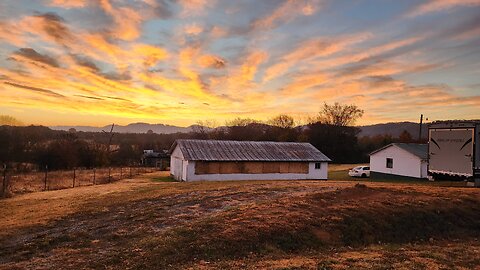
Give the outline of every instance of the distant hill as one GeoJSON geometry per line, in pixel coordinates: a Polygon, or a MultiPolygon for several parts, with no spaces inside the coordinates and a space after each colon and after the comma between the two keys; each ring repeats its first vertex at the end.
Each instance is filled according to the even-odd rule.
{"type": "MultiPolygon", "coordinates": [[[[371,136],[387,134],[397,137],[406,129],[411,134],[413,138],[417,138],[419,125],[418,123],[408,122],[397,122],[395,123],[387,123],[362,126],[358,126],[361,130],[359,136],[371,136]]],[[[134,123],[124,126],[116,125],[114,129],[115,132],[124,133],[147,133],[148,130],[152,130],[154,133],[161,134],[184,133],[191,132],[195,126],[182,127],[170,125],[141,123],[134,123]]],[[[109,125],[103,127],[81,126],[52,126],[51,129],[56,130],[68,130],[73,128],[77,131],[92,132],[102,132],[102,130],[109,131],[111,126],[109,125]]],[[[427,138],[427,125],[423,125],[422,132],[422,137],[427,138]]]]}
{"type": "MultiPolygon", "coordinates": [[[[151,129],[154,133],[161,134],[168,134],[181,132],[182,133],[186,133],[192,131],[193,126],[186,127],[182,127],[170,125],[159,124],[137,123],[133,123],[125,126],[119,125],[115,125],[114,132],[123,133],[146,133],[151,129]]],[[[103,132],[101,130],[110,131],[111,125],[102,127],[82,126],[51,126],[50,128],[54,130],[68,130],[73,128],[77,131],[92,132],[103,132]]]]}
{"type": "MultiPolygon", "coordinates": [[[[360,126],[361,131],[359,135],[360,137],[365,136],[373,136],[378,135],[389,134],[394,137],[398,137],[404,130],[408,131],[412,136],[414,138],[418,138],[419,130],[419,123],[407,122],[397,122],[393,123],[387,123],[370,125],[364,126],[360,126]]],[[[425,123],[422,127],[422,138],[427,138],[428,127],[425,123]]]]}

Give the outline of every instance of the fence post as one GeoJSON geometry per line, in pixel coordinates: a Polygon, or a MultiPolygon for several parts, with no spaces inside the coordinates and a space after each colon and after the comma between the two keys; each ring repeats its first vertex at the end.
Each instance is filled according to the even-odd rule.
{"type": "Polygon", "coordinates": [[[47,183],[48,179],[48,165],[45,165],[45,169],[44,184],[44,191],[46,191],[48,187],[47,183]]]}
{"type": "Polygon", "coordinates": [[[3,164],[3,174],[2,191],[1,196],[6,197],[7,189],[7,182],[6,175],[7,165],[5,164],[3,164]]]}
{"type": "Polygon", "coordinates": [[[110,184],[111,180],[111,167],[109,167],[108,172],[109,176],[108,174],[108,181],[110,184]]]}
{"type": "Polygon", "coordinates": [[[95,176],[96,170],[94,166],[93,171],[93,185],[97,184],[96,183],[96,176],[95,178],[96,174],[95,176]]]}
{"type": "Polygon", "coordinates": [[[75,186],[76,172],[74,167],[73,172],[73,189],[75,186]]]}
{"type": "Polygon", "coordinates": [[[129,169],[130,173],[130,178],[132,178],[132,168],[130,165],[129,169]]]}
{"type": "Polygon", "coordinates": [[[120,167],[120,178],[121,180],[123,175],[122,174],[122,167],[120,167]]]}

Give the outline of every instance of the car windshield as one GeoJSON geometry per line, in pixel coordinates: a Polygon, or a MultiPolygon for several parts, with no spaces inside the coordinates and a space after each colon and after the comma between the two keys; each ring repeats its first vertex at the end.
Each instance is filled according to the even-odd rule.
{"type": "Polygon", "coordinates": [[[360,170],[363,168],[360,166],[352,168],[355,170],[360,170]]]}

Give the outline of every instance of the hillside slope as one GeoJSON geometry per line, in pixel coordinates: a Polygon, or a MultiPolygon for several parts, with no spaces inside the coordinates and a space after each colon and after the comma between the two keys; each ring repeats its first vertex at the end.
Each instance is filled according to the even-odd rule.
{"type": "MultiPolygon", "coordinates": [[[[182,127],[170,125],[159,124],[137,123],[132,123],[124,126],[120,125],[115,125],[114,130],[115,132],[124,133],[146,133],[151,129],[154,133],[161,134],[170,134],[179,132],[184,133],[192,131],[192,126],[186,127],[182,127]]],[[[51,126],[50,128],[54,130],[68,130],[72,128],[77,131],[90,132],[102,132],[102,130],[109,131],[112,125],[102,127],[84,126],[51,126]]]]}
{"type": "MultiPolygon", "coordinates": [[[[393,123],[388,123],[369,125],[360,127],[361,131],[359,135],[360,137],[365,136],[371,136],[389,134],[393,137],[399,137],[401,133],[405,130],[411,134],[413,138],[417,139],[419,134],[419,123],[407,122],[397,122],[393,123]]],[[[428,127],[425,123],[422,127],[422,138],[427,138],[428,134],[428,127]]]]}
{"type": "MultiPolygon", "coordinates": [[[[371,136],[389,134],[397,138],[404,130],[408,131],[414,138],[418,138],[419,127],[419,123],[407,122],[396,122],[394,123],[386,123],[362,126],[358,127],[361,129],[360,136],[371,136]]],[[[116,125],[114,129],[115,132],[124,133],[145,133],[150,130],[158,134],[170,134],[179,132],[184,133],[193,131],[194,125],[186,127],[182,127],[170,125],[141,123],[134,123],[124,126],[120,125],[116,125]]],[[[111,126],[98,127],[88,126],[51,126],[50,128],[54,130],[64,130],[66,131],[72,128],[77,131],[92,132],[102,132],[102,130],[109,131],[111,126]]],[[[427,133],[427,125],[423,125],[422,130],[422,137],[426,139],[427,133]]],[[[224,128],[223,126],[218,128],[224,128]]]]}

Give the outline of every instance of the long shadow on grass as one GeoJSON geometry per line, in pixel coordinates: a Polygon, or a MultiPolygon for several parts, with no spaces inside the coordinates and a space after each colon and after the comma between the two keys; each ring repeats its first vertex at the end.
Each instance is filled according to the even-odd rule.
{"type": "Polygon", "coordinates": [[[327,247],[338,246],[363,246],[375,243],[404,243],[427,240],[432,237],[440,239],[476,237],[480,235],[480,200],[466,198],[452,205],[448,200],[435,198],[421,205],[413,200],[406,202],[402,199],[416,195],[382,189],[373,189],[360,186],[335,192],[314,194],[289,205],[279,203],[286,214],[292,211],[303,212],[292,217],[270,215],[267,211],[277,208],[268,206],[263,209],[249,213],[250,209],[239,209],[199,221],[186,226],[173,229],[158,237],[145,238],[140,244],[147,252],[142,260],[133,265],[137,268],[160,268],[187,265],[199,260],[221,260],[245,257],[252,253],[293,253],[308,250],[320,250],[327,247]],[[366,201],[366,205],[349,206],[349,202],[366,201]],[[370,205],[367,204],[370,198],[381,198],[370,205]],[[388,200],[388,204],[384,205],[383,200],[388,200]],[[257,218],[263,212],[263,218],[257,218]],[[264,226],[257,224],[264,222],[264,226]]]}
{"type": "Polygon", "coordinates": [[[466,196],[457,199],[455,204],[450,203],[450,198],[424,197],[422,203],[414,199],[421,194],[358,185],[354,187],[336,191],[320,192],[315,188],[300,195],[290,195],[287,190],[280,193],[267,190],[244,192],[234,189],[218,191],[191,192],[121,204],[93,213],[78,213],[46,226],[31,228],[20,233],[0,240],[0,263],[13,263],[28,260],[34,257],[46,257],[57,248],[79,249],[87,262],[80,267],[93,268],[112,267],[116,268],[147,269],[181,268],[199,260],[218,260],[245,257],[251,253],[264,254],[301,252],[305,250],[319,250],[334,246],[363,246],[378,242],[389,243],[402,243],[427,240],[431,237],[440,238],[468,238],[480,235],[480,199],[466,196]]]}

